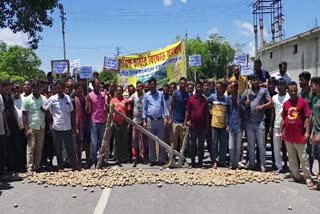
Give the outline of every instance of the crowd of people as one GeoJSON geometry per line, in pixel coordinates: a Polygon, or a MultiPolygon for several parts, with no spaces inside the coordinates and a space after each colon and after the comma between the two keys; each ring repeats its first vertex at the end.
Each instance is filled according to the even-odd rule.
{"type": "Polygon", "coordinates": [[[228,166],[232,169],[245,168],[251,170],[257,169],[266,172],[266,144],[270,142],[272,149],[272,170],[281,173],[289,171],[288,162],[292,176],[289,180],[300,182],[305,181],[308,187],[313,188],[316,182],[312,179],[314,159],[320,162],[320,77],[311,77],[310,73],[305,71],[299,75],[299,88],[297,83],[292,81],[287,72],[287,62],[279,62],[279,72],[271,76],[262,66],[261,61],[257,59],[254,63],[254,74],[248,77],[240,75],[240,67],[234,66],[233,76],[225,81],[201,80],[191,83],[181,76],[178,84],[174,83],[157,86],[157,80],[152,78],[146,83],[138,82],[127,87],[128,95],[124,96],[124,87],[113,83],[105,84],[99,80],[99,76],[96,72],[92,81],[88,87],[85,80],[74,81],[70,79],[65,82],[60,80],[53,82],[51,74],[48,75],[48,81],[26,81],[21,85],[2,80],[0,86],[0,175],[9,172],[26,172],[30,174],[41,171],[44,166],[52,166],[54,155],[57,160],[57,170],[62,171],[66,166],[78,171],[83,167],[92,168],[96,167],[97,159],[105,131],[108,115],[106,104],[115,105],[115,110],[127,116],[163,141],[170,145],[171,150],[167,151],[145,135],[136,126],[130,126],[119,114],[113,114],[112,135],[109,148],[118,166],[131,162],[135,168],[139,163],[172,167],[175,160],[172,150],[181,148],[186,135],[187,149],[185,153],[191,160],[189,168],[204,168],[208,167],[204,162],[204,152],[206,148],[210,155],[212,169],[228,166]],[[81,158],[83,151],[85,152],[85,164],[81,158]],[[247,142],[247,148],[245,152],[243,142],[247,142]]]}

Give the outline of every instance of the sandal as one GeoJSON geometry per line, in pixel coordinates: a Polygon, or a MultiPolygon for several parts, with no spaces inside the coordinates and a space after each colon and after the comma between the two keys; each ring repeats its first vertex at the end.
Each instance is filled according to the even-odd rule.
{"type": "Polygon", "coordinates": [[[312,188],[314,185],[315,187],[315,185],[312,180],[308,179],[306,179],[306,184],[308,188],[312,188]]]}
{"type": "Polygon", "coordinates": [[[320,183],[316,184],[311,187],[308,188],[311,190],[315,190],[320,191],[320,183]]]}

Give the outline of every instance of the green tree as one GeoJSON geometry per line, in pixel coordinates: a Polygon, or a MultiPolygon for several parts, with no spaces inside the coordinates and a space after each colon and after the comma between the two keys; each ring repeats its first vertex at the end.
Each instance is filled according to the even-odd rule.
{"type": "Polygon", "coordinates": [[[47,26],[51,27],[53,23],[53,19],[51,15],[55,9],[62,6],[59,2],[59,0],[0,0],[0,28],[8,28],[15,32],[23,32],[27,34],[30,40],[29,43],[32,48],[35,49],[38,47],[38,43],[41,38],[39,32],[43,32],[43,26],[47,26]]]}
{"type": "Polygon", "coordinates": [[[113,82],[117,82],[118,74],[119,73],[113,72],[101,71],[99,74],[99,76],[100,80],[104,82],[105,83],[113,82]]]}
{"type": "Polygon", "coordinates": [[[7,79],[13,82],[21,82],[28,79],[41,79],[45,78],[45,73],[38,68],[41,64],[41,61],[33,50],[29,48],[25,48],[17,46],[12,46],[8,48],[4,43],[0,43],[0,47],[5,47],[0,49],[0,79],[7,79]]]}
{"type": "Polygon", "coordinates": [[[229,42],[225,40],[225,38],[217,34],[211,34],[207,40],[203,41],[198,37],[197,38],[188,40],[186,49],[187,55],[201,54],[202,58],[202,66],[198,67],[188,68],[188,79],[193,79],[196,71],[198,77],[202,76],[206,78],[214,78],[218,79],[224,77],[231,68],[235,52],[241,52],[243,45],[237,44],[233,47],[229,42]]]}

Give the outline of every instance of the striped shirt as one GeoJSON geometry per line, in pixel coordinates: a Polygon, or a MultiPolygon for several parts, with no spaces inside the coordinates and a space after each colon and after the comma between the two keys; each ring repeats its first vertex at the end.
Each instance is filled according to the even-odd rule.
{"type": "Polygon", "coordinates": [[[226,100],[226,96],[223,95],[219,97],[218,98],[217,94],[214,94],[208,97],[208,102],[212,104],[212,108],[211,111],[212,115],[211,126],[215,128],[225,128],[226,126],[226,108],[227,104],[226,100]]]}

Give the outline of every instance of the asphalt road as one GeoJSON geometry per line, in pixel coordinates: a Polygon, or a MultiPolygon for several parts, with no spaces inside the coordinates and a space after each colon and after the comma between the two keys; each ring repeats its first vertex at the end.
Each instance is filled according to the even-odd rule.
{"type": "MultiPolygon", "coordinates": [[[[165,184],[160,188],[155,185],[136,185],[128,187],[117,187],[110,189],[93,188],[94,192],[90,192],[90,187],[85,192],[81,186],[73,187],[61,187],[49,186],[46,188],[42,185],[33,184],[9,176],[6,180],[0,179],[0,214],[14,214],[18,213],[33,214],[97,214],[101,213],[116,214],[142,214],[146,213],[161,214],[181,213],[186,214],[218,213],[255,214],[279,214],[291,213],[304,214],[320,214],[320,191],[310,191],[305,185],[284,181],[279,184],[271,183],[273,184],[252,183],[234,186],[222,187],[214,187],[194,186],[190,187],[165,184]],[[72,197],[76,194],[76,198],[72,197]]],[[[159,171],[159,167],[150,167],[147,165],[138,165],[138,168],[142,168],[146,170],[159,171]]],[[[318,172],[318,165],[315,161],[314,172],[318,172]]],[[[132,164],[125,164],[123,168],[131,168],[132,164]]],[[[268,164],[270,167],[270,153],[268,150],[268,164]]],[[[208,154],[206,154],[207,162],[209,162],[208,154]]]]}
{"type": "MultiPolygon", "coordinates": [[[[153,213],[157,214],[180,213],[188,214],[201,213],[235,213],[239,214],[258,213],[273,213],[271,214],[295,213],[320,214],[320,192],[308,190],[306,186],[301,184],[291,183],[284,181],[279,184],[268,184],[254,183],[225,187],[213,187],[195,186],[189,187],[177,185],[169,185],[165,184],[160,188],[155,185],[136,185],[129,187],[116,187],[112,189],[105,189],[95,188],[92,194],[89,187],[85,192],[82,187],[60,187],[50,186],[46,188],[42,185],[33,184],[19,180],[13,181],[11,176],[9,179],[0,181],[0,213],[7,214],[15,213],[36,214],[40,214],[44,213],[49,214],[78,214],[97,213],[120,214],[131,214],[153,213]],[[76,198],[72,198],[75,193],[76,198]],[[13,207],[16,203],[18,207],[13,207]]],[[[158,170],[157,166],[151,169],[147,166],[140,166],[149,170],[158,170]]],[[[127,164],[125,167],[130,168],[127,164]]]]}

